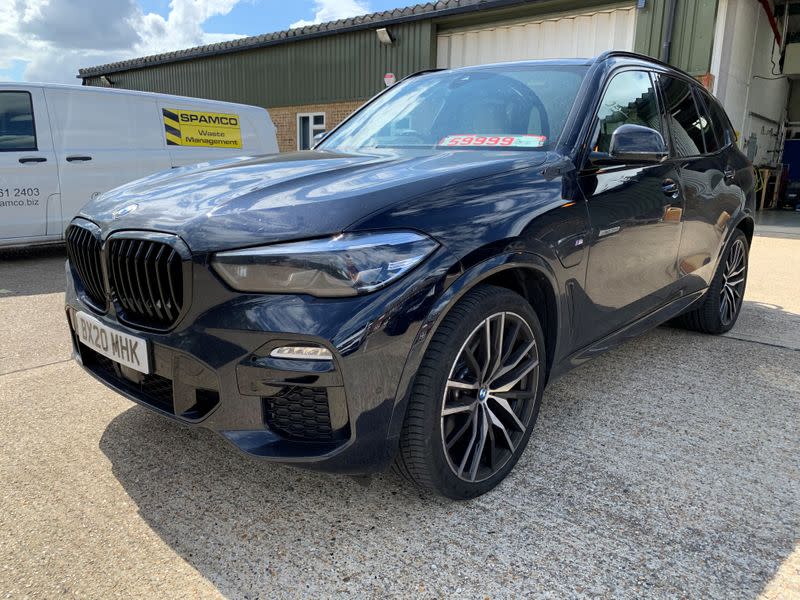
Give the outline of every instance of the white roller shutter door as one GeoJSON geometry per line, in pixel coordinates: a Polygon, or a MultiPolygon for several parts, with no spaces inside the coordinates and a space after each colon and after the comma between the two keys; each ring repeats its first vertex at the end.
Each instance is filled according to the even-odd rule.
{"type": "Polygon", "coordinates": [[[523,22],[515,22],[440,33],[437,37],[437,67],[450,68],[479,64],[518,60],[557,58],[592,57],[610,49],[633,50],[636,16],[635,4],[631,3],[610,8],[543,16],[523,22]]]}

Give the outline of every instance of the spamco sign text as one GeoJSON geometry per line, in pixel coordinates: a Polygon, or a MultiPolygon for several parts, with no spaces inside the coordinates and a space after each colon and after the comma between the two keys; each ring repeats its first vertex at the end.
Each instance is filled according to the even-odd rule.
{"type": "Polygon", "coordinates": [[[183,112],[179,115],[181,123],[196,123],[212,125],[217,125],[238,126],[239,122],[238,117],[231,115],[223,115],[210,113],[206,114],[202,113],[191,113],[183,112]]]}
{"type": "Polygon", "coordinates": [[[233,148],[241,148],[242,144],[239,115],[232,114],[214,113],[164,108],[162,112],[167,145],[233,148]]]}

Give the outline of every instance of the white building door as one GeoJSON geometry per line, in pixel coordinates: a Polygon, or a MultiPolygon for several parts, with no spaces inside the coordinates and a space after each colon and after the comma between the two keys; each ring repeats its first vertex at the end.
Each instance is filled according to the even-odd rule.
{"type": "Polygon", "coordinates": [[[632,2],[610,8],[548,15],[521,21],[442,32],[437,37],[437,66],[441,68],[454,68],[464,66],[507,61],[558,58],[591,58],[607,50],[633,50],[636,16],[635,4],[632,2]]]}

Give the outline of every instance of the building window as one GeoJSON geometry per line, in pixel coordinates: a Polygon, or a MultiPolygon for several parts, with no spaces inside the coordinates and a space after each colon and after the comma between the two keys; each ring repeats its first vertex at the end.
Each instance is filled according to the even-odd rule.
{"type": "Polygon", "coordinates": [[[297,130],[298,150],[308,150],[314,145],[314,136],[325,131],[325,113],[302,113],[297,115],[297,130]]]}

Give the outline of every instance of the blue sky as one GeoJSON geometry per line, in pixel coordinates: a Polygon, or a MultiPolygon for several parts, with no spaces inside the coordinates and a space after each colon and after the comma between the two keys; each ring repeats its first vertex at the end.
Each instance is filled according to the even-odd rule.
{"type": "MultiPolygon", "coordinates": [[[[303,20],[313,21],[316,9],[314,0],[294,0],[290,1],[270,0],[241,0],[228,15],[213,17],[206,22],[204,29],[217,32],[233,32],[249,35],[256,35],[286,29],[290,24],[303,20]]],[[[369,0],[358,3],[367,6],[367,12],[374,12],[412,5],[425,0],[411,0],[404,2],[400,0],[369,0]]],[[[166,17],[169,11],[169,0],[141,0],[139,3],[146,12],[154,12],[166,17]]]]}
{"type": "Polygon", "coordinates": [[[77,83],[76,75],[79,68],[216,42],[237,37],[254,35],[410,5],[415,1],[391,0],[13,0],[0,1],[0,80],[77,83]]]}

